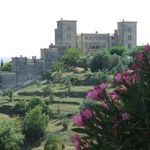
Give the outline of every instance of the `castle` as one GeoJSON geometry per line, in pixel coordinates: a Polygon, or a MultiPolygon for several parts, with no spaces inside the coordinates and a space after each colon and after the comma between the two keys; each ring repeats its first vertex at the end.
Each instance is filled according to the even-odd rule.
{"type": "Polygon", "coordinates": [[[83,49],[86,53],[91,53],[95,52],[96,49],[109,48],[110,48],[114,46],[123,46],[129,48],[127,49],[132,49],[136,47],[137,43],[137,22],[130,21],[122,21],[117,23],[117,28],[114,32],[113,34],[105,33],[98,33],[97,31],[94,33],[85,33],[77,34],[77,21],[75,20],[66,20],[60,19],[62,20],[57,21],[57,27],[55,30],[55,45],[51,44],[48,48],[41,49],[41,58],[38,60],[35,56],[30,59],[21,56],[12,58],[12,71],[10,72],[4,72],[0,71],[0,90],[2,90],[8,88],[13,88],[25,85],[38,80],[42,78],[47,70],[49,69],[53,62],[62,56],[64,52],[67,48],[78,48],[83,49]]]}

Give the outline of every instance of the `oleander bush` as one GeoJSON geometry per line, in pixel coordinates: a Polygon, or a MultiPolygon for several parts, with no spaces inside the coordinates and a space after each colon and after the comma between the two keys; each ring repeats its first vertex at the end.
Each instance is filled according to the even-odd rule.
{"type": "Polygon", "coordinates": [[[146,150],[150,149],[150,45],[146,45],[143,51],[138,51],[134,58],[134,63],[132,64],[131,69],[126,71],[117,73],[114,78],[113,88],[111,88],[112,85],[105,82],[94,88],[88,92],[86,98],[87,100],[81,108],[80,113],[73,116],[73,122],[76,127],[72,129],[74,131],[78,133],[72,138],[72,140],[77,150],[87,150],[85,149],[94,150],[146,150]]]}

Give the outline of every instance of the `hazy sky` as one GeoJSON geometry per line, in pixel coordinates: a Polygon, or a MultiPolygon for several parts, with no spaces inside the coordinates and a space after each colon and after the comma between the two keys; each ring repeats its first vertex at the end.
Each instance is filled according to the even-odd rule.
{"type": "Polygon", "coordinates": [[[56,21],[62,18],[68,20],[77,20],[77,33],[93,32],[97,31],[100,33],[112,33],[117,26],[116,22],[124,20],[127,21],[138,21],[137,28],[138,44],[143,44],[150,43],[150,14],[149,10],[150,6],[150,0],[0,0],[0,57],[20,56],[21,54],[28,57],[33,55],[40,56],[40,48],[48,47],[49,43],[54,43],[54,30],[56,27],[56,21]]]}

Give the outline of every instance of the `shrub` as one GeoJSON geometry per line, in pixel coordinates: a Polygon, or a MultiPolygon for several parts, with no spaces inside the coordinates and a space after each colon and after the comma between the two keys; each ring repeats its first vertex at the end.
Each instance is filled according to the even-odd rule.
{"type": "Polygon", "coordinates": [[[150,47],[148,44],[143,51],[137,53],[134,59],[134,63],[132,66],[131,70],[126,71],[121,73],[117,73],[114,78],[115,89],[113,91],[110,88],[109,90],[110,84],[106,83],[102,83],[88,92],[86,97],[87,101],[81,109],[80,113],[76,115],[72,118],[74,123],[78,127],[72,130],[82,134],[81,138],[78,134],[74,136],[72,140],[77,149],[107,149],[134,150],[132,149],[141,150],[141,149],[146,150],[150,148],[150,47]]]}
{"type": "Polygon", "coordinates": [[[80,67],[85,69],[86,71],[88,68],[88,57],[81,57],[77,62],[77,67],[80,67]]]}
{"type": "Polygon", "coordinates": [[[25,100],[20,100],[14,107],[14,111],[18,114],[22,116],[24,116],[27,110],[27,105],[25,100]]]}
{"type": "Polygon", "coordinates": [[[46,85],[47,86],[42,89],[43,93],[44,98],[45,97],[49,96],[51,101],[52,99],[53,101],[53,97],[54,91],[52,89],[52,83],[50,83],[46,85]]]}
{"type": "Polygon", "coordinates": [[[10,62],[12,61],[8,62],[2,65],[2,66],[1,70],[4,71],[9,71],[10,72],[12,70],[11,65],[12,67],[12,62],[10,62]]]}
{"type": "Polygon", "coordinates": [[[0,149],[3,150],[18,150],[22,149],[20,148],[23,143],[24,136],[23,135],[21,131],[19,123],[15,121],[11,120],[0,120],[0,149]]]}
{"type": "Polygon", "coordinates": [[[52,117],[53,113],[52,115],[52,111],[46,103],[47,102],[44,103],[40,98],[36,98],[36,97],[32,99],[27,106],[27,111],[29,111],[33,109],[37,106],[40,106],[42,108],[42,112],[46,114],[47,115],[49,115],[49,117],[52,117]]]}
{"type": "Polygon", "coordinates": [[[8,91],[4,91],[3,96],[8,96],[10,99],[11,102],[13,99],[13,91],[11,90],[6,90],[8,91]]]}
{"type": "Polygon", "coordinates": [[[67,130],[69,125],[69,119],[65,118],[62,120],[62,123],[64,130],[67,130]]]}
{"type": "Polygon", "coordinates": [[[53,77],[52,72],[51,70],[48,70],[45,75],[45,80],[46,78],[47,82],[52,82],[53,81],[53,77]]]}
{"type": "Polygon", "coordinates": [[[110,49],[110,53],[111,55],[115,54],[121,56],[123,56],[121,55],[127,51],[127,49],[125,47],[121,46],[115,46],[110,49]]]}
{"type": "Polygon", "coordinates": [[[97,85],[101,83],[102,82],[110,81],[110,79],[108,73],[107,73],[100,71],[98,72],[96,72],[92,74],[90,81],[93,85],[97,85]]]}
{"type": "Polygon", "coordinates": [[[63,72],[65,67],[64,62],[61,60],[59,60],[55,62],[52,66],[52,72],[63,72]]]}
{"type": "Polygon", "coordinates": [[[23,130],[27,139],[33,141],[38,139],[44,135],[45,134],[49,119],[47,115],[46,114],[42,112],[42,107],[38,106],[36,106],[36,107],[29,111],[24,118],[23,123],[23,130]]]}
{"type": "Polygon", "coordinates": [[[77,62],[83,55],[83,51],[79,49],[74,48],[70,48],[66,50],[64,55],[63,58],[64,64],[68,66],[76,66],[77,62]]]}
{"type": "Polygon", "coordinates": [[[29,102],[27,107],[28,111],[36,107],[37,106],[42,106],[43,104],[43,103],[40,98],[36,97],[32,98],[29,102]]]}
{"type": "Polygon", "coordinates": [[[103,51],[98,51],[93,57],[89,65],[92,72],[97,72],[98,70],[102,70],[101,71],[109,67],[109,64],[110,54],[106,51],[107,52],[103,51]]]}
{"type": "Polygon", "coordinates": [[[60,139],[60,135],[50,135],[48,138],[48,139],[44,147],[44,150],[63,150],[64,148],[64,146],[61,137],[60,139]]]}

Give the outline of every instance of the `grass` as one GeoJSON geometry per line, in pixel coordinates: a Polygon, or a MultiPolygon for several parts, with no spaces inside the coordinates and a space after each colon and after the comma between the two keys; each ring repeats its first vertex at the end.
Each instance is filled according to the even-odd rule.
{"type": "Polygon", "coordinates": [[[56,112],[57,114],[58,110],[58,108],[61,113],[70,114],[70,113],[73,114],[79,111],[79,106],[68,105],[64,104],[52,104],[54,105],[50,105],[50,108],[54,111],[52,112],[56,112]]]}
{"type": "Polygon", "coordinates": [[[11,118],[7,115],[0,113],[0,120],[3,119],[8,119],[11,118]]]}

